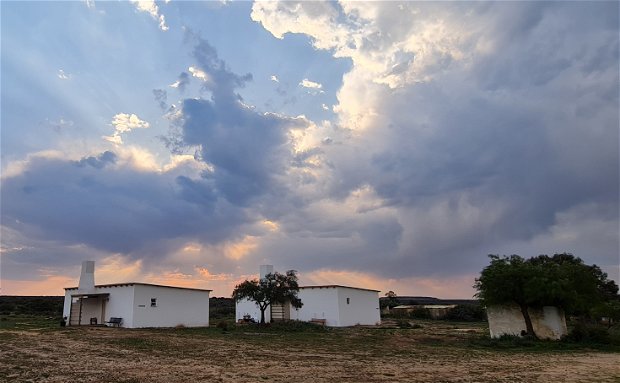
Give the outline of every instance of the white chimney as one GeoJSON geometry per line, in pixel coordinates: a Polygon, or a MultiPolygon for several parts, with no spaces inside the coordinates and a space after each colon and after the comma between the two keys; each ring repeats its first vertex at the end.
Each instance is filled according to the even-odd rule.
{"type": "Polygon", "coordinates": [[[266,276],[268,274],[273,273],[273,265],[261,265],[260,268],[260,275],[259,273],[260,280],[263,280],[266,276]]]}
{"type": "Polygon", "coordinates": [[[94,293],[95,289],[94,273],[95,263],[94,261],[83,261],[79,283],[78,292],[81,293],[94,293]]]}

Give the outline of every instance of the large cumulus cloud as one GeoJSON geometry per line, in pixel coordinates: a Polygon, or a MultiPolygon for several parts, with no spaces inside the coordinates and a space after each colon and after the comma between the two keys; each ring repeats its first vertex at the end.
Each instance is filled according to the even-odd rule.
{"type": "Polygon", "coordinates": [[[188,95],[169,109],[171,132],[165,140],[175,154],[196,152],[191,165],[150,168],[135,166],[121,150],[92,152],[81,158],[40,155],[25,161],[20,170],[2,176],[3,261],[15,270],[45,258],[46,246],[54,258],[65,249],[72,264],[82,250],[100,257],[116,254],[153,263],[172,256],[175,262],[218,265],[216,272],[248,273],[266,261],[281,269],[355,271],[385,278],[475,275],[486,262],[486,253],[520,253],[525,256],[571,250],[589,262],[617,268],[619,171],[618,124],[618,3],[525,3],[263,2],[254,4],[252,18],[279,39],[296,32],[309,36],[314,47],[351,60],[351,70],[344,75],[334,108],[337,117],[333,122],[261,112],[243,101],[243,87],[253,76],[233,72],[211,44],[190,32],[188,36],[193,45],[191,59],[173,86],[183,90],[189,80],[202,82],[199,95],[188,95]],[[194,250],[202,247],[215,249],[210,255],[194,250]]]}
{"type": "Polygon", "coordinates": [[[56,241],[72,244],[82,243],[94,248],[109,252],[141,256],[145,253],[153,257],[162,256],[161,244],[167,239],[186,237],[214,243],[233,236],[234,228],[249,220],[243,212],[218,198],[209,182],[199,178],[177,175],[173,172],[142,171],[126,163],[117,163],[117,155],[109,150],[97,156],[91,156],[75,161],[62,158],[34,157],[30,159],[24,172],[5,178],[2,184],[3,224],[34,238],[52,238],[56,241]]]}
{"type": "MultiPolygon", "coordinates": [[[[330,49],[336,57],[350,57],[355,65],[345,76],[336,107],[342,128],[349,130],[340,143],[323,148],[324,176],[330,180],[327,194],[342,202],[361,188],[371,188],[376,194],[375,204],[385,206],[404,229],[395,250],[375,251],[376,271],[386,276],[432,273],[452,274],[480,268],[487,252],[545,252],[582,250],[570,235],[582,224],[580,239],[590,245],[590,252],[581,255],[588,261],[610,266],[617,265],[618,236],[589,236],[587,227],[594,218],[607,233],[618,230],[618,4],[528,4],[330,3],[271,3],[255,3],[252,17],[279,38],[285,38],[287,32],[309,34],[316,49],[330,49]],[[542,236],[554,237],[537,251],[527,244],[542,236]],[[557,235],[566,228],[567,236],[557,235]]],[[[365,251],[359,248],[351,263],[367,264],[365,251]]]]}

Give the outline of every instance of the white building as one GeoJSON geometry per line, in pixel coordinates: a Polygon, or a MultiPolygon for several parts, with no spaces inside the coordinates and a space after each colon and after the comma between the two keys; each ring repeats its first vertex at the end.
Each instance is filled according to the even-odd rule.
{"type": "Polygon", "coordinates": [[[122,318],[120,326],[129,328],[152,327],[173,327],[177,326],[196,327],[209,325],[209,290],[167,286],[142,283],[123,283],[100,285],[94,285],[94,261],[84,261],[82,265],[82,270],[79,287],[65,288],[65,295],[63,315],[67,318],[67,325],[72,326],[98,324],[104,324],[111,321],[111,318],[122,318]]]}
{"type": "MultiPolygon", "coordinates": [[[[304,305],[299,309],[293,308],[290,304],[269,306],[265,312],[265,321],[269,322],[273,320],[295,320],[321,322],[328,326],[337,327],[360,325],[375,325],[380,323],[379,294],[378,290],[336,285],[324,285],[322,286],[301,286],[299,290],[298,295],[304,305]]],[[[248,316],[260,322],[260,310],[257,304],[252,301],[246,300],[236,303],[236,321],[248,316]]],[[[260,278],[273,271],[273,266],[261,266],[260,278]]]]}

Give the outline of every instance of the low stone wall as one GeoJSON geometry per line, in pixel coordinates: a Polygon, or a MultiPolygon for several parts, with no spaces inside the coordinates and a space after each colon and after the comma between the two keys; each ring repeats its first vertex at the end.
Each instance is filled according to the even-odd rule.
{"type": "MultiPolygon", "coordinates": [[[[519,307],[515,306],[493,306],[487,308],[487,313],[491,338],[497,338],[506,334],[519,336],[526,331],[526,326],[525,321],[519,307]]],[[[534,330],[537,336],[542,339],[559,339],[567,333],[565,317],[563,310],[559,308],[551,306],[546,306],[541,309],[530,308],[529,312],[534,330]]]]}

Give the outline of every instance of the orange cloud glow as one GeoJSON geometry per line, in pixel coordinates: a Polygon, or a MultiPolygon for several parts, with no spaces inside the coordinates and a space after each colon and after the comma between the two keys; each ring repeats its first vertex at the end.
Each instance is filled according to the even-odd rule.
{"type": "Polygon", "coordinates": [[[380,290],[382,294],[390,290],[401,296],[430,296],[440,298],[467,299],[471,299],[475,291],[472,287],[476,276],[470,275],[449,278],[416,277],[396,279],[376,277],[370,274],[350,271],[337,271],[324,269],[301,275],[300,278],[301,285],[313,285],[336,284],[380,290]]]}
{"type": "Polygon", "coordinates": [[[41,280],[32,281],[24,280],[2,280],[0,286],[0,294],[5,295],[38,296],[51,295],[55,296],[64,295],[64,288],[67,287],[77,286],[77,281],[73,278],[65,276],[51,276],[41,280]]]}

